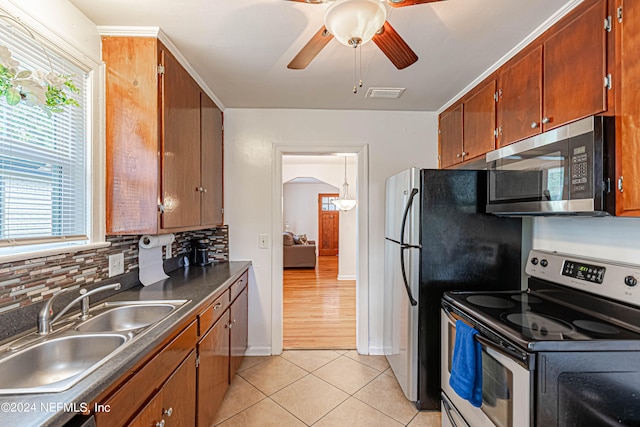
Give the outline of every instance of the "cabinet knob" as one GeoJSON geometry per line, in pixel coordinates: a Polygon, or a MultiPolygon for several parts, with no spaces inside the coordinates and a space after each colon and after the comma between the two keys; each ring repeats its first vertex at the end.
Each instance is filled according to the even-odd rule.
{"type": "Polygon", "coordinates": [[[456,157],[457,158],[459,158],[463,156],[461,154],[457,154],[456,157]]]}
{"type": "Polygon", "coordinates": [[[156,423],[155,426],[156,427],[164,427],[165,425],[165,421],[163,418],[161,421],[156,423]]]}
{"type": "Polygon", "coordinates": [[[547,124],[551,122],[551,119],[548,117],[544,117],[542,120],[542,124],[547,124]]]}
{"type": "Polygon", "coordinates": [[[207,193],[207,189],[205,188],[204,187],[202,191],[205,193],[207,193]]]}
{"type": "Polygon", "coordinates": [[[173,411],[172,407],[167,408],[169,409],[164,410],[164,412],[163,413],[169,417],[171,417],[173,412],[173,411]]]}
{"type": "Polygon", "coordinates": [[[539,125],[538,123],[534,121],[534,122],[531,123],[531,128],[534,129],[538,127],[539,125]]]}
{"type": "Polygon", "coordinates": [[[467,155],[470,153],[465,152],[463,152],[461,153],[462,157],[468,156],[467,155]]]}
{"type": "Polygon", "coordinates": [[[224,326],[228,329],[231,329],[233,325],[233,323],[229,323],[224,326]]]}
{"type": "Polygon", "coordinates": [[[221,308],[222,304],[223,303],[219,302],[215,304],[213,308],[214,310],[214,311],[220,308],[221,308]]]}
{"type": "Polygon", "coordinates": [[[201,192],[202,191],[202,187],[197,187],[196,186],[195,191],[201,192]]]}

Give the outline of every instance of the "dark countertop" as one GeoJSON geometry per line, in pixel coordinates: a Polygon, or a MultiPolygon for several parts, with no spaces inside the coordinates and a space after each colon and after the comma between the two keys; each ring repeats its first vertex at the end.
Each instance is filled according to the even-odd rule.
{"type": "Polygon", "coordinates": [[[7,395],[0,396],[0,425],[27,426],[62,426],[101,394],[110,385],[117,380],[187,321],[203,310],[250,267],[251,261],[235,261],[226,263],[215,264],[205,267],[193,266],[176,270],[169,274],[169,278],[146,287],[141,285],[124,291],[104,301],[155,300],[169,300],[186,299],[190,301],[177,309],[166,318],[156,324],[139,336],[109,360],[68,390],[58,393],[7,395]]]}

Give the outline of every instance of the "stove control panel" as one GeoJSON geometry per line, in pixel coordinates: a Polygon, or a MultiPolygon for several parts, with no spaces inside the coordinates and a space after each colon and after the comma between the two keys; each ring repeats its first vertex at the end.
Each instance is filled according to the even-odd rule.
{"type": "Polygon", "coordinates": [[[527,275],[602,296],[636,306],[640,308],[640,265],[626,264],[608,260],[604,260],[540,250],[531,250],[525,270],[527,275]]]}
{"type": "Polygon", "coordinates": [[[581,280],[589,281],[595,283],[602,284],[603,282],[604,276],[606,269],[605,267],[572,261],[566,260],[562,270],[562,275],[567,276],[581,280]]]}

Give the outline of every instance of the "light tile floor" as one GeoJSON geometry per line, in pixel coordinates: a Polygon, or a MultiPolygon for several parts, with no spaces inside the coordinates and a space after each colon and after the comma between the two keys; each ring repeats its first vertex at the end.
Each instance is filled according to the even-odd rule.
{"type": "Polygon", "coordinates": [[[280,426],[334,426],[339,427],[382,426],[440,427],[441,419],[439,412],[420,412],[405,397],[384,356],[362,356],[355,351],[311,350],[289,350],[280,356],[260,357],[246,357],[231,385],[218,414],[216,425],[227,427],[280,426]]]}

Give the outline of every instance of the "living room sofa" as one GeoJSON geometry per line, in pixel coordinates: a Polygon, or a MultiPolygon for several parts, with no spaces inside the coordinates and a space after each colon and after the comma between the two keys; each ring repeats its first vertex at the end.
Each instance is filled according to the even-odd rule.
{"type": "Polygon", "coordinates": [[[315,268],[316,264],[316,248],[315,241],[311,240],[306,242],[298,236],[291,232],[283,232],[283,268],[315,268]]]}

